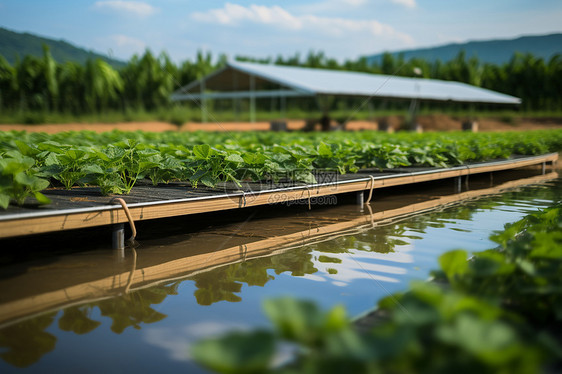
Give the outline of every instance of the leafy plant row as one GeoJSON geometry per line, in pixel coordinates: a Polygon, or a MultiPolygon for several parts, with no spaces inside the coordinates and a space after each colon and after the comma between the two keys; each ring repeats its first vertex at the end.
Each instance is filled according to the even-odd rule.
{"type": "Polygon", "coordinates": [[[221,337],[202,341],[193,347],[191,354],[201,364],[215,371],[225,373],[275,372],[282,373],[337,373],[342,372],[365,373],[445,373],[454,372],[503,373],[558,372],[562,361],[561,329],[562,323],[562,206],[559,202],[555,207],[526,217],[491,237],[500,247],[469,255],[467,251],[457,250],[446,253],[439,258],[441,269],[434,273],[435,282],[414,282],[409,292],[391,295],[378,303],[379,322],[363,334],[354,329],[343,308],[336,307],[326,312],[320,310],[315,303],[288,298],[265,301],[264,310],[273,324],[274,330],[259,330],[247,332],[234,332],[221,337]],[[288,365],[272,368],[272,363],[279,348],[290,346],[296,358],[288,365]]]}
{"type": "Polygon", "coordinates": [[[172,181],[189,181],[194,188],[201,184],[213,188],[220,182],[260,181],[287,178],[300,182],[315,183],[314,171],[320,169],[343,174],[369,168],[383,169],[404,166],[446,167],[476,161],[508,158],[514,155],[532,155],[562,150],[562,130],[548,130],[521,133],[475,134],[458,133],[438,134],[383,134],[376,132],[319,134],[287,133],[180,133],[114,132],[99,134],[86,131],[49,135],[41,133],[9,132],[0,133],[0,206],[6,208],[12,200],[21,205],[29,195],[42,204],[50,201],[40,192],[49,187],[61,186],[67,189],[77,186],[91,185],[99,186],[102,194],[128,194],[139,179],[148,178],[155,185],[172,181]]]}

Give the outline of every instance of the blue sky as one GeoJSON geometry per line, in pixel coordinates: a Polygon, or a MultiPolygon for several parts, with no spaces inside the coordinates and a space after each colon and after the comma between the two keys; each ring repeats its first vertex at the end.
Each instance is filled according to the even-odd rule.
{"type": "Polygon", "coordinates": [[[57,39],[64,39],[76,45],[111,55],[124,60],[149,48],[154,52],[167,51],[175,62],[194,57],[198,49],[211,51],[215,56],[222,52],[231,57],[238,55],[261,57],[281,55],[286,56],[299,52],[304,55],[311,50],[320,51],[339,60],[354,59],[362,55],[463,41],[497,38],[510,38],[523,35],[562,32],[562,1],[558,0],[448,0],[308,0],[262,1],[146,0],[140,1],[114,0],[0,0],[0,26],[13,30],[30,32],[57,39]]]}

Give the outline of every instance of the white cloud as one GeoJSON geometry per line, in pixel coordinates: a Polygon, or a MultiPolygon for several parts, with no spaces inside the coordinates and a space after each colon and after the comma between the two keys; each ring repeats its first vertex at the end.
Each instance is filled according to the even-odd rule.
{"type": "Polygon", "coordinates": [[[106,1],[98,1],[94,3],[93,8],[95,9],[108,11],[128,14],[137,16],[142,17],[146,17],[151,15],[155,13],[157,9],[149,4],[142,2],[131,1],[117,0],[108,0],[106,1]]]}
{"type": "MultiPolygon", "coordinates": [[[[332,36],[351,37],[355,34],[365,34],[373,36],[391,38],[406,44],[413,44],[413,38],[407,34],[399,32],[392,27],[374,20],[361,20],[333,17],[322,17],[308,14],[300,15],[295,15],[278,6],[251,5],[247,7],[227,2],[223,8],[209,10],[205,12],[195,12],[190,15],[196,21],[219,24],[232,27],[248,23],[260,24],[290,31],[309,32],[332,36]]],[[[356,2],[361,0],[349,0],[356,2]]]]}
{"type": "Polygon", "coordinates": [[[324,0],[319,2],[302,2],[297,5],[294,5],[290,8],[295,11],[299,11],[303,13],[310,13],[314,14],[329,13],[336,14],[340,13],[345,10],[354,10],[369,5],[369,0],[324,0]]]}
{"type": "Polygon", "coordinates": [[[353,6],[361,6],[367,3],[367,0],[341,0],[342,3],[353,6]]]}
{"type": "Polygon", "coordinates": [[[151,327],[144,330],[144,340],[150,344],[167,350],[171,359],[179,361],[185,361],[190,360],[189,351],[192,344],[204,338],[208,338],[221,335],[229,331],[237,330],[242,332],[248,328],[242,325],[234,323],[229,324],[227,323],[211,321],[203,321],[187,326],[177,326],[173,328],[157,328],[151,327]]]}
{"type": "Polygon", "coordinates": [[[251,5],[248,7],[230,3],[226,3],[223,9],[212,9],[206,12],[196,12],[192,14],[192,18],[196,20],[211,23],[217,23],[225,25],[237,25],[246,21],[262,24],[275,25],[290,29],[298,29],[302,28],[302,20],[292,15],[277,5],[272,7],[257,5],[251,5]]]}
{"type": "Polygon", "coordinates": [[[413,9],[417,7],[416,0],[391,0],[391,2],[405,7],[411,9],[413,9]]]}
{"type": "Polygon", "coordinates": [[[146,329],[144,335],[147,342],[158,347],[162,348],[168,352],[171,359],[179,361],[189,361],[189,356],[188,354],[191,343],[190,339],[183,334],[179,334],[175,331],[168,329],[150,328],[152,329],[146,329]]]}

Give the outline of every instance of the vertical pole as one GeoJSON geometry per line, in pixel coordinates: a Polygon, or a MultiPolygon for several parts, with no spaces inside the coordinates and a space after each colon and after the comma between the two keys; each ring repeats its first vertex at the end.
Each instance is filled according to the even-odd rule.
{"type": "Polygon", "coordinates": [[[469,175],[466,175],[465,182],[465,189],[468,190],[469,190],[469,175]]]}
{"type": "Polygon", "coordinates": [[[459,193],[462,191],[462,180],[461,182],[462,177],[460,176],[459,176],[455,178],[455,190],[458,194],[459,193]]]}
{"type": "Polygon", "coordinates": [[[410,130],[415,131],[417,130],[417,122],[416,118],[417,108],[417,98],[416,100],[415,98],[411,100],[409,111],[410,123],[410,130]]]}
{"type": "Polygon", "coordinates": [[[124,250],[125,246],[124,242],[125,236],[124,224],[122,223],[118,223],[120,224],[114,224],[112,227],[112,249],[120,251],[124,250]]]}
{"type": "MultiPolygon", "coordinates": [[[[236,120],[238,120],[238,109],[237,107],[238,103],[238,99],[233,97],[232,100],[232,105],[234,117],[232,117],[236,120]]],[[[233,91],[238,91],[237,79],[237,75],[236,72],[233,71],[233,91]]]]}
{"type": "Polygon", "coordinates": [[[203,123],[207,123],[207,108],[205,94],[205,81],[204,77],[201,81],[200,85],[201,91],[201,119],[203,123]]]}
{"type": "Polygon", "coordinates": [[[236,98],[235,101],[235,117],[236,121],[239,121],[240,119],[241,104],[241,100],[240,98],[236,98]]]}
{"type": "Polygon", "coordinates": [[[546,173],[546,162],[543,162],[542,165],[542,175],[545,175],[546,173]]]}
{"type": "Polygon", "coordinates": [[[356,203],[360,210],[361,211],[363,210],[364,204],[364,191],[360,191],[356,192],[356,203]]]}
{"type": "Polygon", "coordinates": [[[281,99],[280,107],[281,113],[281,117],[282,119],[286,119],[286,98],[285,96],[281,96],[280,101],[281,99]]]}
{"type": "Polygon", "coordinates": [[[252,75],[250,75],[250,120],[253,124],[256,120],[255,113],[256,108],[255,107],[255,77],[252,75]]]}

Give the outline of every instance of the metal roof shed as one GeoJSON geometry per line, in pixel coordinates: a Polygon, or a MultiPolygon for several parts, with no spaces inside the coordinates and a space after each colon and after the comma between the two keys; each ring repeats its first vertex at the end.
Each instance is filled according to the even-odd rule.
{"type": "Polygon", "coordinates": [[[279,98],[301,96],[320,96],[324,95],[366,97],[437,101],[445,101],[469,103],[486,103],[516,105],[522,103],[519,98],[459,82],[437,80],[433,79],[413,78],[355,72],[285,66],[240,62],[228,62],[226,66],[196,81],[192,82],[173,93],[171,97],[173,101],[236,98],[249,98],[251,102],[251,111],[255,111],[255,98],[275,97],[279,98]]]}

